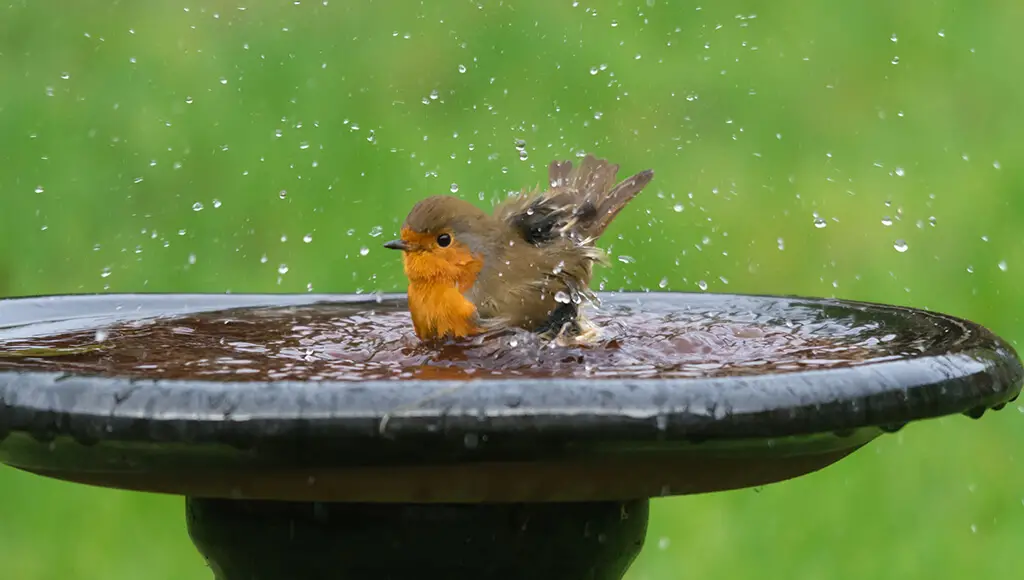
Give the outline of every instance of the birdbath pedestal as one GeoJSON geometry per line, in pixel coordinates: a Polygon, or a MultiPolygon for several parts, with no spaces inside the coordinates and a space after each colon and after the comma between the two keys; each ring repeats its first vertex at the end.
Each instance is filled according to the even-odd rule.
{"type": "Polygon", "coordinates": [[[953,317],[906,308],[830,300],[725,295],[625,294],[602,297],[605,305],[681,329],[675,337],[655,336],[662,349],[628,353],[628,340],[620,340],[621,369],[589,367],[590,350],[569,351],[546,375],[543,366],[508,373],[476,371],[470,354],[449,354],[445,367],[416,347],[403,347],[418,363],[403,370],[401,357],[382,364],[376,352],[333,356],[321,338],[342,319],[370,333],[380,312],[402,313],[402,298],[324,295],[97,295],[0,300],[0,462],[35,474],[90,485],[185,496],[188,532],[218,580],[451,579],[621,579],[643,546],[650,498],[745,488],[793,478],[829,466],[880,435],[910,422],[961,413],[976,417],[1017,397],[1024,372],[1014,349],[985,328],[953,317]],[[727,358],[693,349],[697,337],[721,337],[721,328],[733,329],[716,345],[734,349],[727,358]],[[679,348],[685,363],[673,364],[672,348],[679,348]],[[344,373],[327,372],[344,362],[344,373]]]}

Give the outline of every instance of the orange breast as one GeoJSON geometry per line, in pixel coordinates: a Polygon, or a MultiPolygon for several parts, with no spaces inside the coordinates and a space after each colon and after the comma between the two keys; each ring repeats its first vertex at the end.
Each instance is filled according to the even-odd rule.
{"type": "Polygon", "coordinates": [[[422,340],[447,336],[453,338],[460,338],[475,334],[480,331],[475,324],[476,308],[456,287],[433,283],[413,283],[409,285],[408,294],[409,306],[416,334],[422,340]]]}

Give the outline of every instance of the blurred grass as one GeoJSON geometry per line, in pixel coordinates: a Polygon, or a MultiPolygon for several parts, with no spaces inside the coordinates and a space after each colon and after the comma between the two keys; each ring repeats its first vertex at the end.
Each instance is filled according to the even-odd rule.
{"type": "MultiPolygon", "coordinates": [[[[379,249],[417,198],[458,188],[458,194],[487,205],[509,190],[542,182],[547,162],[586,150],[621,163],[623,174],[653,167],[656,181],[617,220],[603,242],[614,254],[637,258],[599,272],[604,288],[695,290],[702,279],[712,291],[834,296],[930,308],[977,320],[1017,344],[1022,335],[1018,289],[1024,276],[1022,130],[1023,5],[1007,0],[978,4],[964,1],[772,2],[479,2],[404,4],[380,2],[136,3],[97,0],[74,3],[16,1],[0,9],[0,295],[108,291],[395,291],[404,288],[397,258],[379,249]],[[520,162],[514,140],[525,139],[529,158],[520,162]]],[[[1015,549],[1024,533],[1024,469],[1016,454],[1024,429],[1019,406],[975,421],[956,417],[910,426],[820,473],[762,489],[656,501],[647,548],[629,575],[635,580],[720,577],[809,579],[1018,577],[1015,549]]],[[[184,529],[181,499],[72,486],[0,468],[0,561],[4,577],[24,580],[209,578],[184,529]]]]}

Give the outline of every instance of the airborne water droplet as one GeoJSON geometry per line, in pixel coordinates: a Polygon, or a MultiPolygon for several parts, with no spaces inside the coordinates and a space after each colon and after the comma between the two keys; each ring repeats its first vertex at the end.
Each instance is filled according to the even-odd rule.
{"type": "Polygon", "coordinates": [[[827,227],[827,223],[824,219],[820,217],[816,217],[814,220],[814,227],[819,229],[827,227]]]}
{"type": "Polygon", "coordinates": [[[289,267],[285,264],[280,264],[277,270],[277,271],[280,275],[284,275],[285,274],[289,271],[289,267]]]}
{"type": "Polygon", "coordinates": [[[40,194],[44,192],[44,187],[40,185],[38,186],[36,186],[36,188],[34,190],[35,193],[40,194]]]}
{"type": "Polygon", "coordinates": [[[673,206],[673,210],[678,213],[684,211],[684,206],[678,203],[673,206]]]}
{"type": "Polygon", "coordinates": [[[306,234],[303,238],[303,242],[306,243],[311,243],[313,239],[313,238],[312,234],[306,234]]]}
{"type": "Polygon", "coordinates": [[[659,281],[659,288],[666,288],[668,284],[668,279],[664,277],[659,281]]]}
{"type": "Polygon", "coordinates": [[[377,225],[372,227],[369,233],[370,237],[378,237],[383,234],[383,230],[382,226],[377,225]]]}
{"type": "Polygon", "coordinates": [[[278,195],[280,199],[285,199],[287,196],[287,191],[285,190],[280,190],[278,195]]]}
{"type": "Polygon", "coordinates": [[[884,216],[881,220],[882,225],[887,226],[891,226],[893,222],[891,217],[889,216],[884,216]]]}
{"type": "Polygon", "coordinates": [[[370,251],[369,248],[364,246],[359,251],[360,256],[364,256],[368,255],[369,251],[370,251]]]}
{"type": "Polygon", "coordinates": [[[706,291],[708,287],[708,284],[703,280],[699,280],[697,284],[698,288],[702,291],[706,291]]]}
{"type": "Polygon", "coordinates": [[[554,298],[556,302],[567,304],[572,301],[569,295],[563,291],[559,290],[555,295],[554,298]]]}
{"type": "Polygon", "coordinates": [[[197,212],[202,210],[205,206],[200,202],[195,202],[192,206],[192,210],[197,212]]]}
{"type": "Polygon", "coordinates": [[[907,243],[902,239],[897,239],[894,243],[893,248],[898,252],[902,253],[907,251],[908,247],[907,243]]]}
{"type": "Polygon", "coordinates": [[[1003,260],[998,263],[998,267],[1001,271],[1006,272],[1008,269],[1007,261],[1003,260]]]}
{"type": "Polygon", "coordinates": [[[458,67],[458,68],[459,73],[464,73],[467,71],[467,67],[463,64],[459,64],[458,67]]]}
{"type": "Polygon", "coordinates": [[[457,193],[459,191],[459,187],[457,183],[452,183],[450,187],[450,191],[453,193],[457,193]]]}

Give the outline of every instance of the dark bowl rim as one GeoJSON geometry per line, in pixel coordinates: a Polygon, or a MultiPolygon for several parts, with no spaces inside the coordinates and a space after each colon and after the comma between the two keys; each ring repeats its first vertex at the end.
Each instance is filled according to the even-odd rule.
{"type": "MultiPolygon", "coordinates": [[[[962,413],[978,416],[988,408],[1000,408],[1019,394],[1024,375],[1020,359],[1008,343],[976,323],[942,314],[907,307],[837,299],[791,296],[678,292],[620,292],[599,294],[647,298],[700,297],[699,301],[738,299],[783,301],[884,310],[939,318],[964,328],[968,340],[957,352],[823,370],[807,370],[739,377],[649,379],[527,379],[324,381],[235,382],[174,379],[143,380],[127,378],[80,376],[51,372],[0,371],[0,433],[16,431],[82,439],[149,441],[155,425],[195,443],[290,437],[300,430],[305,437],[383,438],[400,436],[453,437],[525,433],[614,441],[691,441],[783,437],[849,431],[871,427],[896,428],[911,421],[962,413]]],[[[325,300],[354,303],[403,298],[405,294],[171,293],[152,292],[27,296],[0,300],[0,329],[5,305],[70,298],[219,298],[218,303],[244,298],[308,305],[325,300]]]]}

